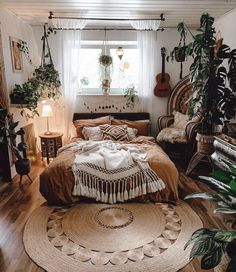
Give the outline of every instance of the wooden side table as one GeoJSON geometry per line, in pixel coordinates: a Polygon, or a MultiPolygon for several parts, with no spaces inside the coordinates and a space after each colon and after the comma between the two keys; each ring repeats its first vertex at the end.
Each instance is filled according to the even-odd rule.
{"type": "Polygon", "coordinates": [[[60,147],[62,147],[62,138],[63,134],[58,132],[52,132],[52,134],[48,135],[46,135],[43,133],[39,135],[39,136],[41,140],[41,147],[42,161],[46,156],[47,160],[48,165],[50,161],[50,158],[54,158],[57,156],[57,152],[60,147]]]}

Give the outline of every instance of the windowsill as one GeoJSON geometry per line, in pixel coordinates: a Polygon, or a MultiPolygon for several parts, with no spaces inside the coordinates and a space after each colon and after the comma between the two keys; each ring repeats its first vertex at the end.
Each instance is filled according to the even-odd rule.
{"type": "Polygon", "coordinates": [[[125,95],[121,94],[111,93],[109,94],[95,93],[77,93],[77,96],[102,96],[106,97],[113,96],[120,97],[118,96],[122,97],[125,95]]]}

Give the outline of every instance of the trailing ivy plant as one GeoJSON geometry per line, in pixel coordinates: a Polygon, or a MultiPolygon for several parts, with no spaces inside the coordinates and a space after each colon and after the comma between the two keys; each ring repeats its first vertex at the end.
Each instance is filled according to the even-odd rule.
{"type": "MultiPolygon", "coordinates": [[[[21,85],[17,84],[15,86],[11,92],[10,96],[12,104],[18,104],[20,108],[22,108],[21,114],[26,116],[28,118],[34,117],[35,115],[39,115],[37,108],[39,99],[50,99],[57,100],[61,95],[60,88],[61,84],[58,71],[55,68],[52,59],[49,46],[48,39],[49,34],[53,32],[52,28],[48,28],[44,24],[44,36],[42,37],[43,43],[42,58],[40,66],[34,70],[33,75],[29,80],[21,85]],[[31,115],[24,110],[25,108],[31,111],[31,115]]],[[[22,48],[27,54],[28,50],[27,44],[23,44],[22,48]]]]}
{"type": "MultiPolygon", "coordinates": [[[[190,255],[190,259],[200,256],[202,256],[201,263],[201,269],[209,269],[213,268],[219,264],[223,255],[227,252],[231,259],[226,272],[232,272],[236,271],[236,230],[228,230],[212,229],[202,228],[193,233],[191,238],[184,247],[187,248],[191,244],[193,244],[190,255]]],[[[190,199],[199,198],[215,202],[219,206],[213,211],[228,214],[236,215],[236,167],[232,165],[228,165],[229,172],[220,170],[217,170],[212,173],[210,177],[200,176],[200,181],[208,185],[212,189],[217,193],[202,192],[190,194],[184,199],[190,199]]]]}
{"type": "Polygon", "coordinates": [[[46,64],[46,63],[36,68],[33,74],[36,81],[37,81],[39,88],[39,93],[41,98],[58,99],[61,94],[60,90],[59,89],[61,85],[60,79],[59,78],[59,74],[52,63],[46,64]]]}
{"type": "Polygon", "coordinates": [[[38,101],[40,97],[39,90],[38,92],[39,85],[38,81],[34,78],[31,78],[26,82],[21,85],[17,84],[15,84],[15,86],[10,95],[11,102],[18,105],[21,109],[21,115],[26,117],[28,118],[32,118],[36,115],[40,115],[39,114],[37,110],[38,101]],[[24,109],[28,109],[31,113],[29,113],[24,109]]]}

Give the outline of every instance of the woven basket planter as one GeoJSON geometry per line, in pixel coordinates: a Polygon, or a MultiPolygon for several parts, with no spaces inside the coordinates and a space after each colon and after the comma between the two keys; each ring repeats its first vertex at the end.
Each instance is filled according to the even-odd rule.
{"type": "Polygon", "coordinates": [[[214,136],[212,135],[206,135],[198,133],[197,133],[196,137],[197,143],[197,152],[208,155],[210,155],[214,152],[214,148],[213,144],[214,140],[214,136]]]}

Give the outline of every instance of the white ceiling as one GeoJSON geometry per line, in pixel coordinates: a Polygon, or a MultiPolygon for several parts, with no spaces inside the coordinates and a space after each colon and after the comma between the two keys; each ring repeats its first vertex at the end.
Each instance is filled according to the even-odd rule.
{"type": "MultiPolygon", "coordinates": [[[[195,27],[199,25],[199,21],[200,15],[204,12],[209,12],[213,17],[218,18],[236,7],[236,0],[194,0],[127,0],[61,0],[43,0],[39,1],[33,0],[0,0],[3,5],[17,15],[32,25],[38,25],[48,21],[49,10],[53,12],[55,16],[67,16],[87,18],[89,17],[102,18],[127,18],[131,19],[135,18],[139,19],[144,18],[159,18],[160,14],[164,13],[166,21],[161,24],[164,27],[175,27],[177,23],[184,20],[190,27],[195,27]]],[[[100,26],[129,25],[127,22],[93,21],[90,26],[98,25],[100,26]]]]}

